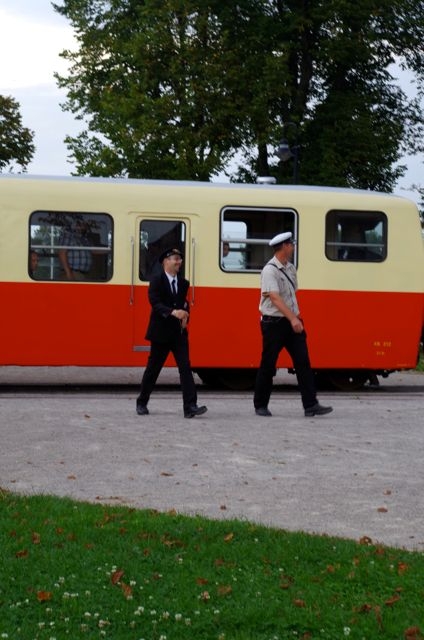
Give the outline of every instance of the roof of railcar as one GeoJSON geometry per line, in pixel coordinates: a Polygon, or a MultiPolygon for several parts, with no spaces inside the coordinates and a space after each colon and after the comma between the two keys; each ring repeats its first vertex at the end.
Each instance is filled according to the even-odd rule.
{"type": "Polygon", "coordinates": [[[319,186],[296,184],[275,184],[243,183],[212,182],[154,179],[119,178],[103,177],[71,176],[58,176],[23,174],[0,174],[0,180],[37,181],[70,182],[110,184],[122,184],[187,188],[194,188],[199,187],[211,189],[250,190],[300,191],[305,192],[353,194],[372,196],[383,196],[407,199],[406,197],[391,193],[346,187],[319,186]]]}

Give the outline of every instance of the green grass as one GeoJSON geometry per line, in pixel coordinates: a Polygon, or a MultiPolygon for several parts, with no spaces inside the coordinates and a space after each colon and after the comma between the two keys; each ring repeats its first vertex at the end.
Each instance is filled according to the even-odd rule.
{"type": "Polygon", "coordinates": [[[420,358],[418,364],[416,368],[417,372],[418,371],[424,372],[424,355],[422,354],[421,353],[420,358]]]}
{"type": "Polygon", "coordinates": [[[370,540],[355,541],[288,532],[239,521],[214,521],[198,517],[81,503],[49,496],[24,497],[0,490],[1,545],[0,586],[0,638],[32,640],[92,639],[101,638],[137,640],[208,640],[365,639],[422,640],[424,636],[424,554],[372,545],[370,540]]]}

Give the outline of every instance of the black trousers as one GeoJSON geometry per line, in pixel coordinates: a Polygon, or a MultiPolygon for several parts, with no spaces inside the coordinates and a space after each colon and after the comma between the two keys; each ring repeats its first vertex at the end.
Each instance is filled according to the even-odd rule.
{"type": "Polygon", "coordinates": [[[182,390],[184,411],[186,411],[192,406],[197,404],[197,394],[190,363],[189,356],[188,335],[185,330],[182,334],[170,342],[165,343],[151,342],[151,349],[146,368],[142,377],[140,393],[137,400],[138,404],[147,405],[161,370],[170,352],[172,352],[178,368],[182,390]]]}
{"type": "Polygon", "coordinates": [[[276,365],[278,357],[282,349],[286,348],[292,359],[301,395],[303,407],[307,408],[312,406],[317,402],[314,375],[311,369],[305,331],[299,334],[294,332],[290,322],[285,317],[275,321],[261,320],[261,328],[263,343],[262,356],[256,379],[254,398],[254,408],[267,407],[270,399],[274,377],[276,373],[276,365]]]}

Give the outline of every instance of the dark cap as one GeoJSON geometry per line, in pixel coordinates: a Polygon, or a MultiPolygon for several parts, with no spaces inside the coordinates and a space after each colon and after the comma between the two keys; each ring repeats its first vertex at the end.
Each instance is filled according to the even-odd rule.
{"type": "Polygon", "coordinates": [[[174,255],[177,255],[183,258],[183,255],[180,250],[179,250],[175,248],[170,248],[166,250],[159,256],[159,262],[162,263],[165,259],[170,257],[174,255]]]}

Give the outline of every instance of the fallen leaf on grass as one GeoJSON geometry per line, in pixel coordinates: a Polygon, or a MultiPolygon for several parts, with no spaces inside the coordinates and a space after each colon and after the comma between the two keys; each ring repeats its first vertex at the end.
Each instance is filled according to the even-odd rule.
{"type": "Polygon", "coordinates": [[[399,562],[397,568],[398,574],[401,575],[405,573],[405,572],[409,570],[409,566],[408,564],[403,562],[399,562]]]}
{"type": "Polygon", "coordinates": [[[304,600],[300,599],[294,599],[293,602],[294,606],[301,608],[307,607],[306,606],[306,604],[304,600]]]}
{"type": "Polygon", "coordinates": [[[419,627],[414,626],[414,627],[407,628],[404,633],[404,636],[405,640],[423,640],[423,636],[419,627]]]}
{"type": "Polygon", "coordinates": [[[368,613],[372,610],[372,606],[370,604],[366,603],[359,607],[355,608],[355,612],[356,611],[359,613],[368,613]]]}
{"type": "Polygon", "coordinates": [[[120,581],[124,574],[124,571],[122,570],[116,570],[111,576],[111,580],[112,584],[116,584],[120,581]]]}
{"type": "Polygon", "coordinates": [[[132,596],[132,587],[124,583],[121,583],[121,588],[125,597],[128,599],[132,596]]]}
{"type": "Polygon", "coordinates": [[[218,595],[223,596],[230,595],[232,592],[232,587],[229,585],[221,585],[223,586],[218,586],[218,595]]]}
{"type": "Polygon", "coordinates": [[[50,601],[52,598],[52,593],[47,591],[38,591],[37,594],[37,599],[39,602],[43,602],[50,601]]]}

